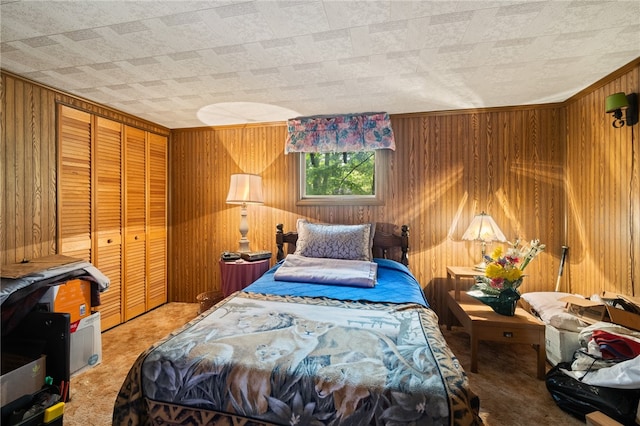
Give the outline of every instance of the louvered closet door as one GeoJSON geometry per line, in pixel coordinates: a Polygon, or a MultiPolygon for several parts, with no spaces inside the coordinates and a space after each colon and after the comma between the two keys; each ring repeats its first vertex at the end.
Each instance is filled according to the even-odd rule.
{"type": "Polygon", "coordinates": [[[148,133],[148,154],[147,158],[148,168],[148,225],[147,230],[148,268],[147,311],[167,302],[167,170],[167,138],[156,134],[148,133]]]}
{"type": "Polygon", "coordinates": [[[123,261],[122,234],[123,213],[122,204],[122,167],[121,156],[122,124],[96,116],[95,121],[94,163],[95,175],[94,191],[95,195],[95,202],[94,265],[111,280],[109,289],[101,294],[101,303],[100,307],[102,331],[122,323],[122,284],[121,273],[123,261]]]}
{"type": "Polygon", "coordinates": [[[125,255],[124,272],[124,314],[126,321],[146,311],[146,219],[146,170],[145,157],[146,149],[145,132],[125,125],[124,151],[125,171],[125,223],[124,232],[125,244],[124,251],[125,255]]]}
{"type": "Polygon", "coordinates": [[[60,105],[58,109],[59,160],[58,175],[58,213],[59,253],[91,262],[92,234],[91,211],[91,114],[60,105]]]}

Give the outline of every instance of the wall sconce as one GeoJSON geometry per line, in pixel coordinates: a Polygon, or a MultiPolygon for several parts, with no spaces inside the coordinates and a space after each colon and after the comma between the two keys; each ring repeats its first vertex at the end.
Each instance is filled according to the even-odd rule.
{"type": "Polygon", "coordinates": [[[620,92],[607,96],[605,100],[605,113],[612,113],[614,120],[612,124],[614,128],[618,128],[622,127],[626,124],[629,126],[635,125],[638,121],[637,93],[632,93],[627,95],[623,92],[620,92]],[[623,120],[623,109],[626,109],[626,116],[623,120]]]}

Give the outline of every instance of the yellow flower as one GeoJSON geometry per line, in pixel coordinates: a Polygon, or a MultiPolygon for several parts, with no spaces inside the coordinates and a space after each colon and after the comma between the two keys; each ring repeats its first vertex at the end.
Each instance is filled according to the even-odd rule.
{"type": "Polygon", "coordinates": [[[513,282],[519,279],[523,274],[523,273],[520,269],[516,268],[511,268],[511,269],[504,271],[506,272],[504,278],[509,281],[513,282]]]}
{"type": "Polygon", "coordinates": [[[494,250],[491,255],[492,259],[499,259],[502,254],[503,250],[504,249],[500,246],[496,246],[494,250]]]}
{"type": "Polygon", "coordinates": [[[499,264],[495,262],[493,262],[486,266],[485,272],[486,276],[490,278],[500,278],[502,277],[503,267],[499,264]]]}

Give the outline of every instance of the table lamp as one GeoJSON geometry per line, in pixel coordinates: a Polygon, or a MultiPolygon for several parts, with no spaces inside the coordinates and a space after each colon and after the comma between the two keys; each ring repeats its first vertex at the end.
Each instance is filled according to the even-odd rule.
{"type": "Polygon", "coordinates": [[[241,204],[241,217],[239,230],[241,235],[239,242],[239,252],[249,252],[249,241],[246,236],[248,232],[247,209],[247,204],[263,204],[262,181],[260,176],[252,174],[232,174],[230,180],[229,190],[226,201],[227,204],[241,204]]]}
{"type": "Polygon", "coordinates": [[[494,241],[506,242],[507,241],[504,235],[492,217],[483,211],[483,212],[475,216],[467,229],[463,235],[461,240],[472,241],[481,241],[482,253],[481,262],[475,265],[474,268],[479,271],[484,271],[487,265],[485,260],[486,248],[486,243],[494,241]]]}

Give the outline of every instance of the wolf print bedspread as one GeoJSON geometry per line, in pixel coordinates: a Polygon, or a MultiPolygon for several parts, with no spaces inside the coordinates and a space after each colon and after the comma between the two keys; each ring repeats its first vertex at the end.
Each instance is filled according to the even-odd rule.
{"type": "Polygon", "coordinates": [[[141,355],[130,371],[117,397],[113,418],[113,425],[170,424],[174,425],[203,424],[355,425],[406,424],[427,425],[478,424],[477,399],[469,390],[467,378],[443,339],[434,312],[418,305],[350,302],[313,298],[272,296],[238,293],[158,343],[141,355]]]}

